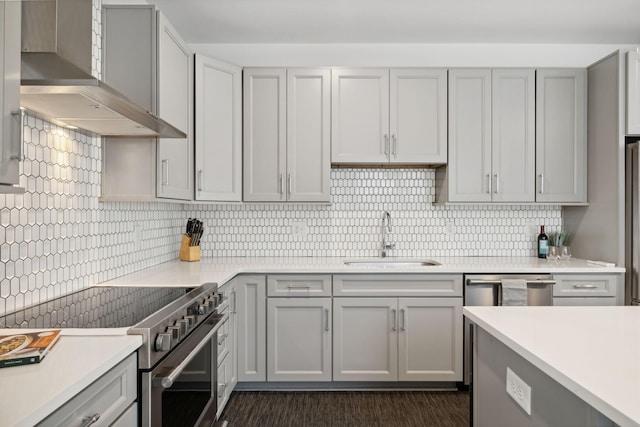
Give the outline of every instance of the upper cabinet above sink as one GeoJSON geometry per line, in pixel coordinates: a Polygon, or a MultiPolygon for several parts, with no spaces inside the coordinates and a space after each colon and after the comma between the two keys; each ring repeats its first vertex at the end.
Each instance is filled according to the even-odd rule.
{"type": "Polygon", "coordinates": [[[332,164],[365,164],[372,165],[405,164],[420,165],[444,164],[447,160],[447,69],[332,69],[332,164]]]}

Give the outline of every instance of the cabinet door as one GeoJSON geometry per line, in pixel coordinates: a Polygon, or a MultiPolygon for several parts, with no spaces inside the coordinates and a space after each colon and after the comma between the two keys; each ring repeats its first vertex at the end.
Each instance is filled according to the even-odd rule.
{"type": "Polygon", "coordinates": [[[18,112],[20,105],[20,65],[21,3],[8,1],[0,3],[0,20],[3,29],[0,33],[0,100],[2,100],[0,126],[0,188],[4,184],[10,186],[19,183],[20,163],[19,157],[23,141],[18,137],[21,133],[21,116],[13,114],[18,112]]]}
{"type": "Polygon", "coordinates": [[[330,201],[330,171],[331,167],[330,152],[330,71],[326,69],[298,69],[287,71],[287,197],[289,201],[330,201]]]}
{"type": "Polygon", "coordinates": [[[238,381],[266,381],[266,375],[266,291],[265,276],[241,276],[235,279],[237,298],[237,333],[238,341],[237,345],[238,375],[238,381]]]}
{"type": "Polygon", "coordinates": [[[463,331],[462,298],[399,298],[399,371],[398,380],[403,381],[462,381],[463,341],[462,335],[463,331]]]}
{"type": "Polygon", "coordinates": [[[398,367],[397,302],[396,298],[333,298],[334,311],[333,330],[333,381],[397,381],[398,367]]]}
{"type": "Polygon", "coordinates": [[[332,107],[331,111],[332,121],[332,130],[331,153],[333,163],[388,163],[390,148],[389,131],[389,71],[385,69],[332,69],[332,107]]]}
{"type": "Polygon", "coordinates": [[[158,115],[162,118],[187,134],[187,138],[158,138],[157,165],[157,197],[189,200],[193,199],[193,131],[192,126],[193,108],[192,104],[193,82],[193,57],[192,53],[183,40],[162,14],[158,10],[158,40],[157,44],[158,52],[158,115]]]}
{"type": "Polygon", "coordinates": [[[332,376],[331,363],[331,298],[269,298],[267,304],[267,381],[331,381],[332,376]]]}
{"type": "Polygon", "coordinates": [[[214,60],[198,54],[195,58],[195,140],[196,200],[221,201],[241,201],[242,159],[241,119],[242,111],[241,102],[242,76],[240,67],[214,60]]]}
{"type": "Polygon", "coordinates": [[[536,72],[536,201],[558,203],[585,203],[587,199],[586,154],[586,69],[542,69],[536,72]]]}
{"type": "Polygon", "coordinates": [[[492,163],[492,201],[497,202],[534,202],[535,198],[535,73],[533,69],[497,69],[492,71],[492,163]]]}
{"type": "Polygon", "coordinates": [[[285,185],[286,161],[286,71],[282,69],[244,69],[243,80],[243,103],[244,173],[243,186],[244,190],[243,199],[247,201],[286,201],[285,185]]]}
{"type": "Polygon", "coordinates": [[[434,164],[447,162],[447,73],[446,69],[390,69],[390,136],[391,140],[390,159],[391,163],[434,164]]]}
{"type": "Polygon", "coordinates": [[[233,391],[238,381],[238,315],[237,317],[238,299],[237,286],[235,280],[231,284],[230,292],[231,296],[230,306],[229,327],[229,344],[228,344],[230,355],[230,379],[229,394],[233,391]]]}
{"type": "Polygon", "coordinates": [[[491,202],[491,69],[454,69],[449,71],[449,145],[448,174],[448,200],[452,202],[491,202]]]}
{"type": "Polygon", "coordinates": [[[626,123],[627,135],[640,135],[640,47],[635,51],[631,51],[627,53],[627,119],[626,123]]]}

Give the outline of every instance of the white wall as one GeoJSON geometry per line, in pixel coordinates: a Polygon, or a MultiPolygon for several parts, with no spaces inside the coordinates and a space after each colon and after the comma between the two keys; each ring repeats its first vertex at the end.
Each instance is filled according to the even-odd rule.
{"type": "Polygon", "coordinates": [[[585,67],[618,49],[630,49],[636,46],[624,45],[533,44],[362,44],[235,44],[191,44],[193,51],[215,58],[242,66],[325,66],[438,67],[585,67]]]}

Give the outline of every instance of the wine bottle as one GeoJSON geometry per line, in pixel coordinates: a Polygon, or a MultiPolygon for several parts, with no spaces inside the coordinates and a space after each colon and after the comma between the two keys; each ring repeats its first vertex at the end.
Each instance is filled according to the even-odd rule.
{"type": "Polygon", "coordinates": [[[543,224],[541,227],[540,233],[537,238],[537,252],[538,258],[546,258],[548,251],[548,246],[549,248],[548,242],[548,237],[545,233],[544,226],[543,224]]]}

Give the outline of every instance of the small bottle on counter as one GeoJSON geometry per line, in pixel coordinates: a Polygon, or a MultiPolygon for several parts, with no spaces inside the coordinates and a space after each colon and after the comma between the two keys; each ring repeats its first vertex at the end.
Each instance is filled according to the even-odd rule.
{"type": "Polygon", "coordinates": [[[543,224],[541,227],[540,233],[537,238],[537,252],[538,258],[546,258],[548,251],[548,237],[545,233],[544,226],[543,224]]]}

